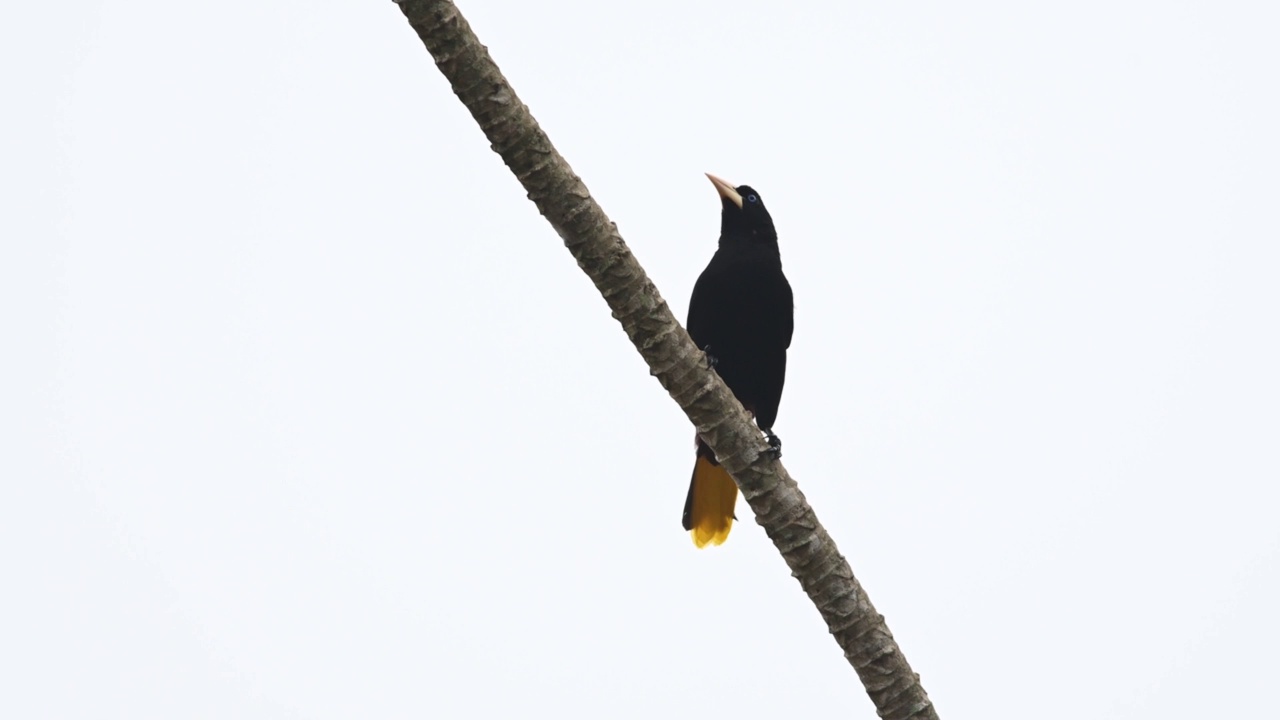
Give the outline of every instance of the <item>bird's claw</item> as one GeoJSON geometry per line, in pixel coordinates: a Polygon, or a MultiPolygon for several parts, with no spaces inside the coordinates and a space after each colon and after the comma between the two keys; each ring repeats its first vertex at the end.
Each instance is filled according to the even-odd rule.
{"type": "Polygon", "coordinates": [[[771,453],[774,459],[778,459],[781,457],[782,445],[780,438],[770,430],[765,431],[766,439],[769,445],[771,453]]]}
{"type": "Polygon", "coordinates": [[[718,364],[718,359],[711,352],[711,345],[709,344],[702,348],[706,359],[706,365],[707,369],[714,369],[718,364]]]}

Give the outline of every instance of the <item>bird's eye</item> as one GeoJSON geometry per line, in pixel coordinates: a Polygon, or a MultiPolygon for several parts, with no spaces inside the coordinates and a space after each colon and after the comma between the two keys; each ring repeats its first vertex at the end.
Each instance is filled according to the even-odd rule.
{"type": "Polygon", "coordinates": [[[757,202],[758,200],[757,196],[753,194],[749,194],[747,197],[747,201],[753,203],[757,202]]]}

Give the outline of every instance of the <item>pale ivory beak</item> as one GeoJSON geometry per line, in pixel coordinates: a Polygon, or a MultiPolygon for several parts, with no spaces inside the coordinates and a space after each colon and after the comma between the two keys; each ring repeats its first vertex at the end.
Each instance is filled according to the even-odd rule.
{"type": "Polygon", "coordinates": [[[707,173],[706,175],[716,188],[719,194],[722,198],[726,198],[733,202],[740,210],[743,206],[743,199],[731,184],[713,175],[707,173]]]}

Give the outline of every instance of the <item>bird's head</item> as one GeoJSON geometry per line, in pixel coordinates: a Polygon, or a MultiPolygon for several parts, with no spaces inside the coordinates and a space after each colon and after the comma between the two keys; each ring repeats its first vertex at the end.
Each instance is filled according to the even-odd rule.
{"type": "Polygon", "coordinates": [[[758,240],[776,242],[777,237],[772,220],[758,192],[746,185],[734,187],[729,183],[711,174],[706,174],[721,197],[722,211],[722,220],[721,235],[722,239],[758,240]]]}

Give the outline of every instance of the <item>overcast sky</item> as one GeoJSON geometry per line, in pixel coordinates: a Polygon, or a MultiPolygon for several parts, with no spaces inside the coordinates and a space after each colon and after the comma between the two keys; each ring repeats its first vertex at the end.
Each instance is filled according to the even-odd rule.
{"type": "MultiPolygon", "coordinates": [[[[486,142],[392,2],[97,2],[13,3],[0,30],[5,96],[0,171],[0,398],[0,715],[9,718],[176,718],[733,717],[875,717],[861,685],[746,506],[727,544],[698,552],[678,523],[693,462],[692,428],[645,368],[591,285],[486,142]]],[[[717,241],[719,200],[704,171],[756,187],[771,209],[796,301],[796,329],[779,421],[785,462],[883,614],[944,718],[1208,718],[1263,712],[1280,672],[1280,337],[1279,12],[1274,3],[756,2],[461,2],[462,9],[526,103],[607,211],[679,317],[717,241]]]]}

